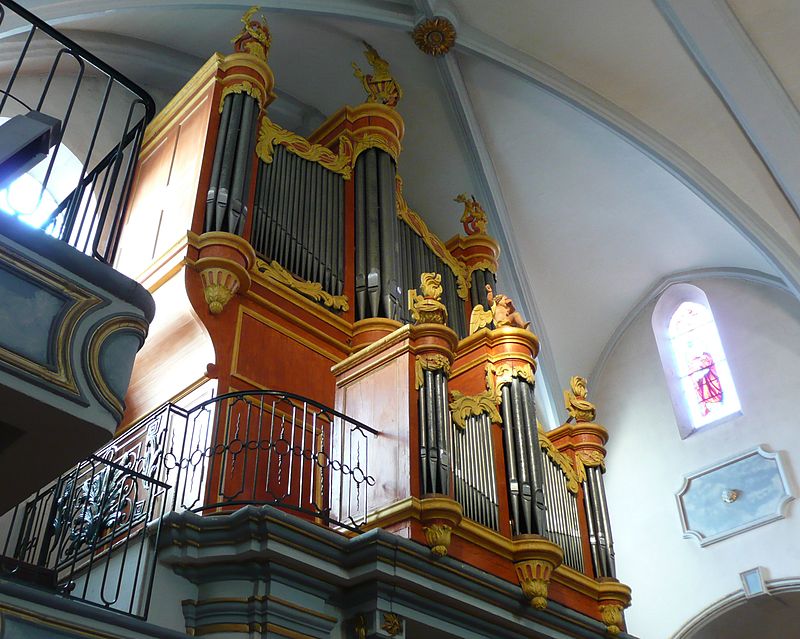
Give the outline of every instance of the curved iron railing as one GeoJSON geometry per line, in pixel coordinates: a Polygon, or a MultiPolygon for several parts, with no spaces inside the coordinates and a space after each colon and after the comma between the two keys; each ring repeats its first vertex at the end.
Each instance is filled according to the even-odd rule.
{"type": "MultiPolygon", "coordinates": [[[[45,197],[58,197],[54,209],[45,220],[36,218],[36,224],[49,234],[102,261],[112,263],[117,249],[122,225],[129,201],[135,168],[145,128],[156,112],[154,101],[141,87],[12,0],[0,0],[0,29],[7,33],[3,40],[7,44],[19,43],[19,50],[4,88],[0,89],[0,118],[38,110],[61,121],[60,138],[45,160],[46,166],[38,179],[41,184],[35,210],[45,197]],[[80,145],[80,170],[67,177],[55,165],[63,146],[80,145]],[[44,63],[45,78],[40,87],[33,79],[41,73],[43,55],[48,56],[49,50],[53,61],[44,63]],[[51,188],[55,180],[60,183],[58,194],[51,188]],[[88,114],[89,124],[80,115],[88,114]]],[[[23,219],[32,219],[32,210],[17,208],[10,204],[2,209],[23,219]]]]}

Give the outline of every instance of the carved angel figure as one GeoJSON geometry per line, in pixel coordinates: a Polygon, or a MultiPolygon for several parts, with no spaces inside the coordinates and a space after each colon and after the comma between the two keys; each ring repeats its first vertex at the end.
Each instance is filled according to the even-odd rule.
{"type": "Polygon", "coordinates": [[[396,106],[402,96],[402,89],[390,73],[389,63],[378,54],[377,50],[368,43],[363,42],[366,48],[364,55],[374,71],[370,75],[363,72],[357,63],[353,62],[354,75],[360,80],[367,94],[367,102],[376,102],[392,107],[396,106]]]}
{"type": "Polygon", "coordinates": [[[530,326],[530,322],[525,322],[520,314],[515,308],[513,301],[508,296],[501,294],[494,294],[491,285],[486,284],[487,300],[490,306],[490,310],[485,310],[483,305],[476,305],[473,309],[470,319],[470,334],[493,323],[495,329],[504,326],[511,326],[526,329],[530,326]]]}
{"type": "Polygon", "coordinates": [[[593,422],[596,416],[596,410],[595,405],[587,400],[587,381],[584,377],[573,376],[570,381],[570,390],[564,390],[565,409],[570,413],[570,420],[574,420],[577,422],[593,422]]]}
{"type": "Polygon", "coordinates": [[[488,220],[484,210],[481,205],[474,196],[468,197],[466,193],[462,193],[453,200],[464,204],[464,210],[460,220],[467,235],[485,234],[487,230],[488,220]]]}

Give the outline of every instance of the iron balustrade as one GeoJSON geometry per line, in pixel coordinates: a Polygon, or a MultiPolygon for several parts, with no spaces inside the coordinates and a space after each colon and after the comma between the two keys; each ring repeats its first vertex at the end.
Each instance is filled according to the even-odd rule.
{"type": "Polygon", "coordinates": [[[142,463],[129,453],[118,463],[110,459],[92,455],[15,508],[10,518],[8,535],[3,549],[2,572],[10,576],[28,571],[32,565],[40,573],[49,573],[62,594],[102,607],[143,619],[147,617],[156,563],[155,557],[166,501],[167,484],[135,470],[142,463]],[[152,546],[147,542],[150,535],[155,538],[152,546]]]}
{"type": "MultiPolygon", "coordinates": [[[[50,235],[103,262],[113,263],[131,193],[135,167],[146,126],[155,114],[155,102],[141,87],[12,0],[0,0],[0,28],[6,43],[19,44],[19,50],[0,96],[0,116],[6,117],[30,111],[40,111],[61,121],[60,137],[47,158],[35,209],[47,197],[53,197],[55,192],[48,189],[56,179],[62,183],[52,213],[36,223],[50,235]],[[58,175],[57,158],[65,144],[73,141],[83,146],[79,170],[72,176],[58,175]],[[21,81],[39,75],[42,68],[42,54],[46,55],[52,44],[52,62],[44,64],[44,80],[41,87],[20,88],[21,81]],[[83,114],[96,109],[95,116],[88,115],[88,126],[83,114]],[[66,99],[59,99],[59,91],[65,87],[66,99]]],[[[5,212],[26,218],[32,211],[4,208],[5,212]]]]}

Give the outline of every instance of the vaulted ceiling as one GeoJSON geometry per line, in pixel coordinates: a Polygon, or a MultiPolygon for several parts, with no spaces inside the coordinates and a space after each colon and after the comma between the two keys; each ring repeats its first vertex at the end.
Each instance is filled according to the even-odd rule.
{"type": "MultiPolygon", "coordinates": [[[[359,82],[352,76],[351,61],[362,63],[362,38],[374,45],[389,62],[405,94],[398,108],[407,125],[400,170],[409,202],[445,240],[458,231],[459,206],[451,198],[466,190],[483,201],[491,217],[490,229],[503,246],[501,287],[514,294],[542,340],[542,386],[553,399],[572,374],[600,375],[603,361],[634,312],[666,282],[703,274],[782,280],[791,291],[800,291],[800,226],[797,215],[800,176],[788,157],[800,135],[800,75],[795,57],[800,9],[780,0],[731,0],[727,5],[709,0],[526,0],[434,2],[430,0],[265,0],[261,3],[274,36],[270,58],[280,98],[271,109],[272,118],[305,133],[343,104],[363,101],[359,82]],[[409,32],[420,18],[440,14],[451,18],[459,32],[455,49],[435,60],[416,49],[409,32]],[[736,76],[719,61],[736,54],[749,55],[754,67],[736,76]],[[692,11],[702,11],[709,28],[699,29],[692,11]],[[759,118],[760,108],[774,109],[774,118],[759,118]]],[[[161,106],[215,50],[227,52],[247,4],[214,0],[28,0],[25,5],[149,89],[161,106]]],[[[0,37],[14,32],[5,24],[0,37]]]]}

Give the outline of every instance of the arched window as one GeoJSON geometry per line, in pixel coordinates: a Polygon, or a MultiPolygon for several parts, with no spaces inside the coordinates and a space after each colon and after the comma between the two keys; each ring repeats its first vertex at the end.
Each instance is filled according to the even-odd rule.
{"type": "Polygon", "coordinates": [[[701,289],[688,284],[676,284],[669,287],[660,297],[653,314],[653,328],[680,432],[682,437],[686,437],[697,429],[741,413],[741,408],[731,372],[707,298],[701,289]]]}

